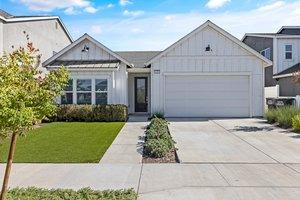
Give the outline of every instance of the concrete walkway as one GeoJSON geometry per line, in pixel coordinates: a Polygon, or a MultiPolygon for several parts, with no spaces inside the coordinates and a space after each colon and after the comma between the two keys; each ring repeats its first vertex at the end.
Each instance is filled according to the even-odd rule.
{"type": "MultiPolygon", "coordinates": [[[[230,200],[270,200],[277,199],[298,200],[300,195],[300,167],[299,158],[300,154],[299,135],[289,133],[284,130],[268,125],[257,119],[195,120],[188,120],[176,119],[171,121],[170,127],[173,137],[177,141],[179,157],[183,160],[191,159],[187,162],[176,164],[142,164],[139,148],[140,138],[143,132],[143,127],[147,122],[135,122],[141,120],[134,120],[134,122],[128,122],[105,155],[105,159],[98,164],[63,164],[59,165],[49,164],[14,164],[10,183],[11,187],[20,187],[33,186],[51,188],[71,188],[76,189],[84,187],[89,187],[100,190],[107,189],[115,189],[134,188],[138,193],[141,200],[163,199],[180,200],[190,199],[217,200],[221,199],[230,200]],[[122,157],[122,149],[125,145],[128,149],[122,157]],[[120,161],[111,157],[113,151],[120,161]]],[[[4,165],[0,165],[0,177],[3,177],[4,165]]]]}
{"type": "Polygon", "coordinates": [[[142,164],[142,157],[143,147],[144,141],[145,129],[148,123],[146,116],[132,116],[129,120],[124,126],[118,135],[100,161],[100,164],[142,164]]]}

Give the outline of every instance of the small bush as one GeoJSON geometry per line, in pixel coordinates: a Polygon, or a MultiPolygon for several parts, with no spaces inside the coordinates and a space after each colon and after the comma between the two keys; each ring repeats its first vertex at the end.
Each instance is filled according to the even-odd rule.
{"type": "Polygon", "coordinates": [[[267,119],[268,123],[275,123],[277,120],[277,109],[270,109],[266,112],[265,117],[267,119]]]}
{"type": "Polygon", "coordinates": [[[275,123],[277,122],[280,127],[287,128],[291,128],[293,125],[293,119],[296,115],[300,115],[300,109],[295,107],[296,106],[283,106],[285,107],[281,107],[274,109],[272,109],[268,110],[265,116],[268,122],[271,123],[275,123]]]}
{"type": "Polygon", "coordinates": [[[174,142],[170,134],[169,133],[168,127],[168,123],[166,120],[158,118],[153,118],[147,128],[146,132],[145,153],[148,156],[156,158],[159,158],[163,157],[172,150],[174,149],[174,142]]]}
{"type": "Polygon", "coordinates": [[[153,114],[149,119],[151,120],[155,118],[166,119],[164,117],[164,113],[160,112],[157,112],[153,114]]]}
{"type": "Polygon", "coordinates": [[[57,112],[55,116],[51,118],[50,117],[50,121],[57,121],[62,122],[66,121],[73,122],[120,122],[127,121],[128,115],[128,111],[127,106],[123,105],[60,105],[57,110],[57,112]]]}
{"type": "Polygon", "coordinates": [[[52,199],[59,200],[74,200],[72,199],[81,200],[117,200],[115,199],[122,200],[136,200],[137,196],[133,189],[123,190],[110,190],[102,191],[92,190],[89,188],[84,188],[76,191],[69,189],[51,189],[51,190],[32,187],[28,188],[18,188],[12,189],[8,191],[7,200],[23,199],[38,200],[43,199],[48,200],[52,199]]]}
{"type": "Polygon", "coordinates": [[[146,142],[145,147],[145,151],[148,156],[158,158],[164,157],[169,151],[170,153],[170,148],[167,141],[163,139],[150,139],[146,142]]]}
{"type": "Polygon", "coordinates": [[[300,115],[296,115],[296,117],[295,115],[292,121],[294,131],[299,132],[300,132],[300,115]]]}

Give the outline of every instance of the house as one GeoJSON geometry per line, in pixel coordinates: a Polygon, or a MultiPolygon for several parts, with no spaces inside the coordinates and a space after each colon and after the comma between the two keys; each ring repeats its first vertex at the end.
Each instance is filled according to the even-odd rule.
{"type": "Polygon", "coordinates": [[[84,35],[44,62],[43,66],[50,70],[54,70],[64,65],[69,69],[72,78],[62,97],[60,98],[59,103],[64,104],[123,104],[128,105],[130,113],[148,113],[163,112],[166,117],[245,117],[262,116],[264,109],[264,68],[270,66],[272,62],[216,25],[208,21],[163,51],[159,52],[114,52],[87,34],[84,35]]]}
{"type": "Polygon", "coordinates": [[[290,26],[284,26],[276,33],[248,33],[243,37],[242,41],[249,46],[269,59],[273,61],[273,65],[266,68],[265,75],[265,87],[269,87],[279,85],[279,96],[284,96],[293,97],[300,94],[300,84],[298,84],[293,81],[293,77],[300,69],[300,27],[290,26]]]}
{"type": "Polygon", "coordinates": [[[38,48],[41,55],[41,62],[42,62],[49,58],[54,54],[73,42],[72,38],[64,25],[58,16],[15,16],[11,15],[0,9],[0,57],[4,52],[9,53],[17,49],[17,48],[26,46],[27,42],[26,35],[28,34],[30,41],[34,43],[34,47],[38,48]]]}

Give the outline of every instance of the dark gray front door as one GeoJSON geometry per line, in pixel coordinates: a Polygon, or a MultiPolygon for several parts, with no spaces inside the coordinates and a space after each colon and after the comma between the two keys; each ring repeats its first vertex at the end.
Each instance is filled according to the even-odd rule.
{"type": "Polygon", "coordinates": [[[148,93],[147,89],[148,83],[148,78],[146,77],[136,77],[135,80],[135,112],[147,112],[148,110],[148,93]]]}

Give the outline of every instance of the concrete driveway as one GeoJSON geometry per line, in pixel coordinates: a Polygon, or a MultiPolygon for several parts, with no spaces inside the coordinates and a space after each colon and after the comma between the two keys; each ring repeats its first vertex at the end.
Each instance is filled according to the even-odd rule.
{"type": "Polygon", "coordinates": [[[174,140],[177,142],[178,154],[181,164],[165,164],[161,165],[149,164],[144,164],[142,170],[139,188],[139,198],[143,200],[160,199],[190,199],[217,200],[221,199],[232,200],[269,200],[280,199],[295,200],[299,199],[300,193],[300,135],[294,134],[267,124],[263,120],[257,119],[168,119],[170,122],[169,128],[174,140]]]}
{"type": "Polygon", "coordinates": [[[181,163],[259,163],[300,163],[300,134],[290,133],[285,130],[266,124],[262,119],[218,119],[214,120],[208,119],[170,119],[170,131],[172,136],[176,142],[178,156],[181,163]]]}

